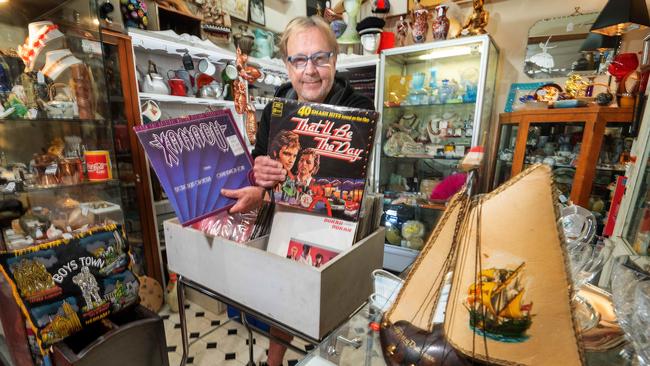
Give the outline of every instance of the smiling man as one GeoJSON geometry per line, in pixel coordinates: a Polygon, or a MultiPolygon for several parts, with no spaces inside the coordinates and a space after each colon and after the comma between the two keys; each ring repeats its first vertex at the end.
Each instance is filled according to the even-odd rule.
{"type": "MultiPolygon", "coordinates": [[[[339,48],[334,34],[325,20],[317,16],[299,17],[289,22],[280,41],[280,52],[285,63],[290,82],[278,87],[274,96],[288,99],[373,110],[375,105],[370,99],[356,92],[345,78],[336,75],[336,64],[339,48]]],[[[231,208],[230,213],[250,211],[261,204],[265,189],[272,188],[279,182],[283,182],[290,173],[280,162],[269,158],[269,135],[271,112],[271,103],[267,103],[259,123],[255,147],[252,154],[255,159],[253,171],[256,185],[235,190],[221,190],[224,196],[237,199],[237,203],[231,208]]]]}
{"type": "MultiPolygon", "coordinates": [[[[280,50],[291,82],[278,87],[274,96],[288,99],[373,110],[375,106],[371,100],[356,92],[347,80],[336,75],[336,63],[338,51],[338,45],[334,34],[327,23],[320,16],[298,17],[289,22],[280,40],[280,50]]],[[[224,196],[237,199],[237,203],[230,209],[231,213],[248,211],[261,205],[265,189],[271,189],[279,182],[284,181],[291,172],[280,162],[270,158],[268,145],[271,111],[271,102],[265,107],[259,124],[255,147],[252,154],[255,158],[253,171],[256,185],[235,190],[221,190],[224,196]]],[[[276,366],[281,365],[286,348],[280,343],[271,340],[268,352],[268,366],[276,366]]],[[[271,335],[288,342],[292,337],[278,329],[271,328],[271,335]]]]}

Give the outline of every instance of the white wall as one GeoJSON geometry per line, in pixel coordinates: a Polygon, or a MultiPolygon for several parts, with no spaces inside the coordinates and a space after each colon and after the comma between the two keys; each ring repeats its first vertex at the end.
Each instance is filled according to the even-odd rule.
{"type": "Polygon", "coordinates": [[[306,1],[302,0],[265,0],[266,28],[276,32],[282,32],[289,21],[295,17],[306,15],[306,1]]]}

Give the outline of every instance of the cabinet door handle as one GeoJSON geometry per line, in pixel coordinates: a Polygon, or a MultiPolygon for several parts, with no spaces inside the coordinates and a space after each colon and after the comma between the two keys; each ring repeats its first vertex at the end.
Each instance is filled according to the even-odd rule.
{"type": "Polygon", "coordinates": [[[136,183],[141,183],[141,179],[139,174],[135,174],[135,179],[136,183]]]}

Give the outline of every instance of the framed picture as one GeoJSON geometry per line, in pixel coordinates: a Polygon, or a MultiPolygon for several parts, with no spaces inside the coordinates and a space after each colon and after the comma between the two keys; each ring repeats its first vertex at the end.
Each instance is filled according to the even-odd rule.
{"type": "Polygon", "coordinates": [[[227,13],[231,16],[248,23],[249,0],[222,0],[222,10],[227,13]]]}
{"type": "Polygon", "coordinates": [[[504,112],[511,112],[516,109],[516,106],[523,103],[519,99],[526,95],[531,95],[540,87],[548,83],[546,82],[533,82],[531,83],[515,83],[511,84],[510,90],[508,96],[505,107],[504,112]]]}
{"type": "Polygon", "coordinates": [[[322,16],[325,8],[325,0],[307,0],[306,3],[306,14],[307,16],[316,15],[320,13],[322,16]]]}
{"type": "Polygon", "coordinates": [[[265,13],[264,0],[250,0],[250,21],[260,25],[265,26],[265,13]]]}

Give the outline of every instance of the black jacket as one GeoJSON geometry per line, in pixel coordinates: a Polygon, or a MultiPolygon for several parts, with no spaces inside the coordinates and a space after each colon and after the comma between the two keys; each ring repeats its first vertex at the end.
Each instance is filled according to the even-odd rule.
{"type": "MultiPolygon", "coordinates": [[[[334,84],[330,92],[326,98],[324,104],[374,110],[374,103],[368,98],[355,91],[347,79],[336,75],[334,84]]],[[[268,103],[264,108],[256,136],[256,143],[251,155],[255,157],[263,155],[267,155],[269,135],[271,108],[272,103],[268,103]]],[[[290,99],[297,99],[297,94],[290,83],[285,83],[276,90],[275,97],[290,99]]]]}

